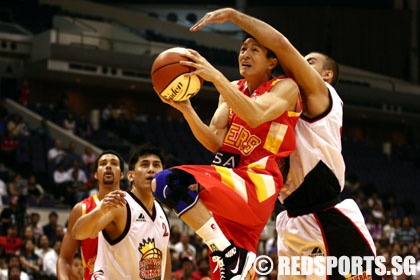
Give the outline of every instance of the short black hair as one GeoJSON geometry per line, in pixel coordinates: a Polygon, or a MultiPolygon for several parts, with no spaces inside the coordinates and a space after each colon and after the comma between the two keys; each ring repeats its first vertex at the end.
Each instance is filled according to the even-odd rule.
{"type": "MultiPolygon", "coordinates": [[[[265,46],[261,45],[262,46],[266,49],[267,49],[267,57],[270,58],[277,58],[276,54],[270,49],[265,46]]],[[[250,38],[256,40],[258,42],[253,36],[247,33],[246,33],[242,42],[242,43],[248,39],[250,38]]]]}
{"type": "MultiPolygon", "coordinates": [[[[275,68],[273,68],[272,74],[273,76],[277,76],[284,75],[285,72],[284,71],[279,62],[279,59],[273,51],[265,46],[261,45],[262,46],[267,50],[267,58],[276,58],[278,61],[278,62],[275,68]]],[[[247,33],[245,33],[244,38],[242,41],[242,43],[246,40],[250,38],[256,40],[253,36],[247,33]]]]}
{"type": "Polygon", "coordinates": [[[328,55],[322,52],[318,51],[314,51],[313,53],[317,53],[323,56],[325,60],[325,63],[323,68],[326,70],[331,70],[333,73],[333,78],[330,83],[331,85],[335,87],[337,84],[339,80],[339,67],[338,63],[334,60],[328,55]]]}
{"type": "Polygon", "coordinates": [[[107,154],[111,154],[117,156],[118,160],[119,158],[120,168],[123,173],[124,171],[124,161],[120,154],[113,150],[105,150],[99,155],[98,156],[95,161],[94,167],[95,171],[97,171],[99,160],[103,155],[107,154]]]}
{"type": "Polygon", "coordinates": [[[159,158],[162,163],[163,167],[165,163],[164,154],[161,148],[151,143],[146,143],[138,147],[138,149],[134,151],[130,157],[128,165],[128,168],[130,171],[134,169],[139,157],[141,156],[150,155],[155,155],[159,158]]]}

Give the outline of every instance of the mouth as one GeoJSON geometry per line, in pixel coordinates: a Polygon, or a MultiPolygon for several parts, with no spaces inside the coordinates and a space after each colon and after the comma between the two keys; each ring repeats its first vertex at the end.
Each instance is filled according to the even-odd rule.
{"type": "Polygon", "coordinates": [[[247,67],[245,68],[251,67],[251,64],[247,62],[245,62],[241,63],[242,68],[243,67],[247,67]]]}

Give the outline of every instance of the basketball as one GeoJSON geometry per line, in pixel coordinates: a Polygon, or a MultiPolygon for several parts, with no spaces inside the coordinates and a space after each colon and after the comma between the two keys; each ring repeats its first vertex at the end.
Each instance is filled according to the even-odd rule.
{"type": "Polygon", "coordinates": [[[174,47],[161,52],[156,58],[153,63],[151,73],[151,77],[153,85],[156,91],[166,99],[171,99],[175,101],[181,101],[186,100],[196,95],[203,85],[203,79],[196,75],[185,77],[184,74],[194,71],[194,68],[179,64],[179,61],[188,60],[187,56],[182,56],[188,51],[184,48],[180,47],[174,47]]]}

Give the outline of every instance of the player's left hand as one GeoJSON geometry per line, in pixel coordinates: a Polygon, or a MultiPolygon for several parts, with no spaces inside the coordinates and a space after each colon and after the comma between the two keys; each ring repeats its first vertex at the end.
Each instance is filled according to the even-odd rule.
{"type": "MultiPolygon", "coordinates": [[[[189,99],[181,101],[175,101],[171,99],[168,99],[162,96],[161,94],[157,93],[162,102],[167,104],[173,107],[183,113],[188,109],[192,109],[192,107],[191,103],[189,99]]],[[[157,92],[156,89],[154,90],[157,92]]]]}
{"type": "Polygon", "coordinates": [[[192,49],[188,49],[188,51],[185,55],[190,59],[188,60],[180,61],[179,63],[186,66],[190,67],[195,68],[195,70],[185,74],[186,76],[193,75],[197,75],[205,80],[213,83],[217,81],[222,79],[223,74],[218,70],[211,64],[197,51],[192,49]]]}

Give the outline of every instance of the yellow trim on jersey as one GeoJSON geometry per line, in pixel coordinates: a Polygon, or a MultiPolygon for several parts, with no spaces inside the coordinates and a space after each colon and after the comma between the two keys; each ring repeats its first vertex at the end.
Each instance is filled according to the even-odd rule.
{"type": "Polygon", "coordinates": [[[238,175],[232,170],[225,167],[218,166],[214,166],[216,170],[219,174],[221,178],[222,183],[226,185],[237,193],[244,201],[248,202],[248,196],[247,194],[245,180],[238,175]]]}
{"type": "Polygon", "coordinates": [[[287,125],[279,123],[273,122],[272,122],[269,129],[266,140],[264,144],[264,149],[274,154],[277,154],[283,142],[285,134],[286,134],[288,127],[287,125]]]}
{"type": "Polygon", "coordinates": [[[98,205],[100,201],[97,194],[94,194],[93,197],[93,199],[96,205],[98,205]]]}
{"type": "Polygon", "coordinates": [[[254,173],[251,169],[247,173],[249,177],[254,184],[255,185],[255,189],[258,199],[259,203],[260,202],[264,201],[270,197],[275,194],[276,190],[275,183],[272,176],[261,174],[254,173]]]}
{"type": "Polygon", "coordinates": [[[287,112],[289,117],[300,117],[301,113],[300,112],[288,111],[287,112]]]}
{"type": "Polygon", "coordinates": [[[87,210],[86,211],[87,207],[86,203],[82,203],[82,215],[85,215],[87,210]]]}
{"type": "Polygon", "coordinates": [[[264,157],[259,160],[248,165],[248,168],[251,169],[258,169],[262,170],[266,169],[267,163],[269,157],[264,157]]]}

